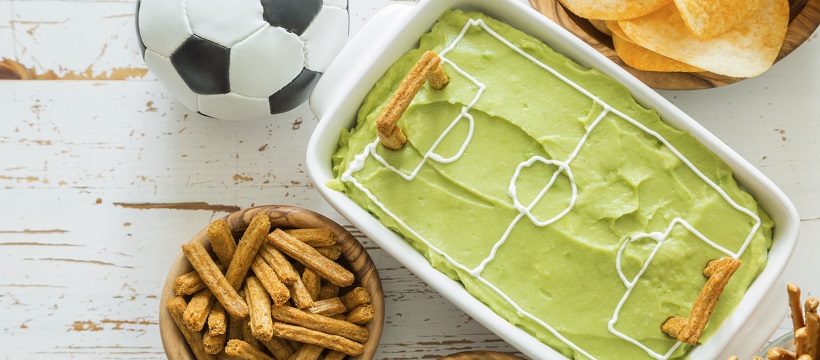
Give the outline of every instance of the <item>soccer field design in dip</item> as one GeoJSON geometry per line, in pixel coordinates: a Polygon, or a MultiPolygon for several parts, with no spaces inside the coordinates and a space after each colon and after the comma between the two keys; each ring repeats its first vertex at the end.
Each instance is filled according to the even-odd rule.
{"type": "MultiPolygon", "coordinates": [[[[552,310],[517,304],[525,295],[512,287],[540,280],[537,276],[506,274],[504,263],[516,260],[516,254],[505,253],[505,244],[527,242],[534,251],[543,253],[545,263],[552,256],[569,256],[578,251],[595,251],[595,247],[613,249],[611,257],[597,272],[609,276],[596,281],[616,282],[620,284],[619,302],[603,301],[600,306],[607,306],[611,317],[593,324],[641,349],[654,359],[668,359],[681,344],[671,338],[664,342],[641,343],[642,332],[619,328],[619,320],[640,318],[642,310],[630,305],[632,297],[652,298],[656,287],[643,276],[667,265],[654,261],[659,253],[679,251],[665,245],[672,239],[709,252],[715,258],[726,256],[737,258],[742,255],[762,224],[758,215],[737,203],[660,134],[600,99],[583,87],[530,55],[494,31],[480,18],[466,22],[459,36],[439,53],[451,83],[463,84],[453,96],[463,105],[449,104],[452,121],[439,123],[421,114],[405,117],[404,121],[430,121],[406,133],[411,140],[421,131],[438,132],[431,144],[415,144],[419,151],[418,158],[409,159],[406,153],[400,155],[380,146],[378,137],[355,157],[341,177],[342,181],[351,183],[403,228],[448,262],[489,288],[515,309],[518,315],[531,319],[577,352],[595,359],[570,333],[566,335],[550,322],[552,310]],[[712,229],[698,229],[685,218],[677,216],[677,204],[640,204],[655,209],[654,222],[640,226],[644,230],[621,234],[617,243],[571,244],[553,236],[533,239],[520,236],[559,225],[571,228],[596,225],[583,223],[574,215],[579,205],[596,207],[603,213],[631,208],[628,200],[598,195],[585,196],[584,185],[592,182],[584,171],[575,171],[574,164],[581,163],[584,168],[606,165],[606,157],[618,154],[599,154],[594,144],[613,127],[635,127],[643,134],[635,146],[659,149],[667,155],[665,161],[689,172],[688,176],[707,184],[709,196],[723,199],[722,204],[709,209],[716,217],[745,218],[750,226],[733,239],[720,239],[708,236],[712,229]],[[481,81],[485,71],[503,71],[505,66],[537,66],[545,78],[557,79],[561,91],[573,93],[573,102],[588,103],[588,116],[580,121],[584,129],[553,129],[557,132],[569,132],[573,144],[562,144],[568,150],[564,157],[554,158],[530,151],[516,153],[516,144],[497,143],[497,148],[477,147],[472,140],[480,133],[494,133],[496,125],[491,114],[471,112],[478,103],[509,102],[512,95],[495,91],[493,86],[481,81]],[[471,52],[480,51],[482,41],[504,44],[517,58],[514,63],[498,64],[490,55],[486,64],[459,65],[460,46],[468,32],[484,32],[466,48],[471,52]],[[420,191],[413,182],[426,182],[440,177],[482,191],[439,194],[420,191]],[[458,175],[487,168],[482,156],[486,151],[508,154],[502,157],[505,171],[470,177],[458,175]],[[368,176],[394,176],[402,179],[400,188],[367,188],[360,179],[368,176]],[[391,203],[379,195],[388,192],[421,192],[417,202],[391,203]],[[507,208],[499,209],[483,194],[498,194],[505,191],[507,208]],[[388,172],[361,174],[365,162],[375,161],[388,172]],[[436,196],[456,197],[458,205],[437,205],[436,196]],[[416,215],[434,211],[453,215],[438,219],[416,215]],[[476,226],[484,219],[500,219],[501,226],[476,226]],[[470,239],[460,243],[447,240],[456,237],[470,239]]],[[[562,272],[547,268],[548,276],[568,278],[584,275],[572,268],[562,272]]],[[[674,270],[682,277],[697,277],[703,266],[674,270]]],[[[518,82],[526,90],[528,80],[511,77],[507,81],[518,82]]],[[[654,324],[648,319],[652,331],[659,331],[661,322],[654,324]]],[[[560,293],[542,295],[549,298],[560,297],[560,293]]],[[[544,141],[567,142],[561,139],[539,139],[544,141]]],[[[437,96],[431,91],[417,96],[437,96]]],[[[656,316],[670,317],[676,314],[669,313],[656,316]]]]}

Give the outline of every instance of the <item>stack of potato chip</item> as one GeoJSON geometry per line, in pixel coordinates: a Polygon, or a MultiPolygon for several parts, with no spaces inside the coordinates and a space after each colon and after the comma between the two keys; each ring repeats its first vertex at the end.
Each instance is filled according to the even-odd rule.
{"type": "Polygon", "coordinates": [[[616,52],[627,65],[643,71],[692,72],[708,71],[732,77],[745,78],[761,74],[773,64],[785,39],[789,20],[789,0],[559,0],[566,9],[581,17],[589,19],[596,28],[612,36],[616,52]]]}

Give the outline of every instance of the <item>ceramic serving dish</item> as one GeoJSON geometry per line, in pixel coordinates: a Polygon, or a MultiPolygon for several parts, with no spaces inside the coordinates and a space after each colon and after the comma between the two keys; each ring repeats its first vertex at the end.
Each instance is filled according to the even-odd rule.
{"type": "Polygon", "coordinates": [[[695,349],[690,356],[696,359],[719,359],[734,354],[747,359],[766,342],[785,314],[770,309],[779,309],[780,277],[796,244],[799,218],[793,205],[780,189],[744,159],[691,118],[644,84],[573,35],[519,1],[513,0],[423,0],[414,6],[396,5],[385,8],[360,30],[326,72],[312,95],[311,106],[320,121],[308,145],[306,162],[309,175],[323,197],[346,218],[407,268],[465,312],[530,357],[540,359],[565,359],[562,355],[499,316],[471,295],[459,284],[432,267],[429,262],[400,236],[383,226],[375,218],[344,195],[323,185],[332,178],[331,155],[336,151],[341,130],[355,126],[355,116],[365,96],[390,65],[403,54],[417,46],[419,37],[430,29],[438,17],[449,7],[471,11],[478,10],[507,23],[537,38],[585,67],[595,68],[624,84],[642,106],[656,109],[663,119],[674,127],[689,132],[731,167],[739,183],[754,196],[775,220],[776,228],[767,266],[749,289],[743,300],[710,340],[695,349]]]}

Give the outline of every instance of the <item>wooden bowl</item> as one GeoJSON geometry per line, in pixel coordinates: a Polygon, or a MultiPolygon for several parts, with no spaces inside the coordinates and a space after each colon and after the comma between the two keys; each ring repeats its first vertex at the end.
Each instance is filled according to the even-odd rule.
{"type": "Polygon", "coordinates": [[[498,352],[488,351],[466,351],[448,355],[440,358],[437,360],[525,360],[511,354],[498,352]]]}
{"type": "MultiPolygon", "coordinates": [[[[342,247],[342,255],[339,259],[339,263],[353,272],[356,279],[352,287],[361,286],[367,289],[371,296],[371,303],[375,309],[375,317],[365,325],[370,334],[368,341],[364,344],[364,352],[360,355],[349,359],[362,360],[373,360],[382,333],[384,318],[384,299],[382,285],[376,268],[367,252],[354,236],[337,223],[317,213],[301,208],[289,206],[262,206],[237,211],[224,218],[234,233],[244,231],[254,215],[262,213],[269,216],[272,228],[299,228],[322,227],[333,229],[338,238],[338,242],[342,247]]],[[[168,299],[174,296],[173,283],[175,278],[194,269],[181,252],[170,268],[161,293],[159,322],[161,338],[168,360],[195,360],[185,340],[165,307],[168,299]]],[[[207,227],[195,235],[190,241],[202,243],[208,248],[207,227]]],[[[339,291],[343,294],[346,288],[339,291]]]]}
{"type": "MultiPolygon", "coordinates": [[[[611,37],[597,30],[589,21],[566,10],[558,0],[528,0],[533,8],[569,31],[652,88],[671,90],[705,89],[718,87],[738,82],[745,79],[729,77],[708,72],[688,73],[652,72],[637,70],[625,64],[615,52],[611,37]]],[[[788,55],[809,38],[816,29],[820,23],[820,0],[789,0],[790,6],[790,21],[785,40],[777,57],[776,62],[788,55]]]]}

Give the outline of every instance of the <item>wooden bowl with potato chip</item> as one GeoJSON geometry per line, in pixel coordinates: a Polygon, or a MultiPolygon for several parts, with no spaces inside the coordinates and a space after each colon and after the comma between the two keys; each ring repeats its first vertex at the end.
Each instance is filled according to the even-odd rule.
{"type": "MultiPolygon", "coordinates": [[[[332,349],[315,350],[322,353],[327,358],[366,360],[373,359],[381,336],[384,319],[384,300],[381,282],[375,266],[364,248],[351,233],[335,222],[315,212],[301,208],[289,206],[261,206],[238,211],[216,221],[195,235],[187,244],[183,245],[183,252],[176,258],[169,271],[162,290],[159,320],[161,338],[168,359],[173,360],[216,359],[227,358],[228,349],[233,341],[240,345],[252,344],[272,359],[278,359],[284,355],[275,355],[270,341],[261,341],[256,344],[250,335],[257,336],[255,330],[259,329],[259,325],[254,325],[254,315],[253,311],[254,295],[264,294],[269,302],[267,308],[271,309],[274,333],[273,340],[277,340],[295,352],[308,347],[286,338],[278,326],[282,324],[303,330],[304,336],[314,339],[321,338],[328,343],[337,342],[348,342],[349,336],[344,334],[334,336],[332,331],[323,329],[322,335],[316,331],[310,332],[310,326],[277,317],[293,315],[318,323],[325,320],[338,323],[345,322],[347,327],[362,331],[366,336],[356,341],[356,345],[361,354],[354,356],[346,356],[340,353],[331,356],[332,349]],[[238,340],[230,340],[234,335],[242,333],[242,324],[232,330],[230,320],[237,318],[232,316],[228,306],[224,306],[224,316],[227,320],[223,325],[227,339],[221,340],[224,347],[217,355],[203,354],[203,347],[193,351],[189,344],[192,337],[202,342],[203,338],[210,336],[211,318],[201,327],[201,331],[183,330],[189,318],[184,319],[180,311],[172,315],[173,303],[183,303],[176,308],[185,308],[194,303],[193,298],[201,292],[212,292],[215,299],[212,304],[222,304],[222,299],[216,293],[210,283],[206,288],[203,284],[198,290],[180,293],[178,279],[181,275],[192,272],[202,277],[203,282],[208,282],[200,264],[191,265],[189,249],[199,247],[206,256],[207,262],[213,263],[215,271],[221,271],[227,280],[231,278],[230,269],[241,255],[244,242],[249,243],[245,238],[257,225],[265,217],[270,221],[270,231],[258,231],[258,245],[247,247],[256,249],[244,257],[258,262],[271,263],[268,257],[262,256],[265,248],[269,246],[275,247],[269,237],[285,232],[292,235],[292,229],[330,229],[332,233],[325,231],[328,237],[335,238],[335,245],[310,245],[295,234],[290,238],[303,247],[309,247],[314,256],[320,257],[323,262],[332,261],[353,274],[351,285],[334,285],[323,276],[315,275],[314,283],[321,284],[322,295],[328,287],[333,294],[323,297],[316,293],[312,294],[318,308],[319,299],[335,300],[344,310],[327,315],[327,318],[313,319],[310,308],[302,308],[296,298],[296,286],[280,284],[289,297],[283,305],[277,306],[275,296],[268,296],[270,278],[265,279],[258,266],[264,266],[254,262],[245,275],[239,275],[243,285],[238,293],[241,299],[245,300],[250,310],[250,325],[244,324],[244,337],[234,337],[238,340]],[[214,231],[214,225],[224,219],[227,225],[223,227],[223,236],[239,242],[230,252],[233,260],[223,260],[224,255],[215,246],[211,247],[209,231],[214,231]],[[352,320],[353,308],[366,308],[369,313],[363,321],[352,320]],[[365,293],[364,299],[357,303],[352,304],[348,300],[354,293],[358,294],[365,293]],[[336,260],[332,260],[334,256],[321,251],[320,246],[336,249],[336,260]],[[262,283],[265,289],[255,291],[251,284],[253,278],[253,283],[262,283]],[[221,266],[223,261],[231,266],[221,266]],[[336,320],[326,320],[331,317],[336,320]],[[296,310],[297,306],[303,310],[296,310]]],[[[291,262],[297,274],[302,273],[303,285],[308,285],[307,276],[309,265],[302,260],[296,260],[298,255],[281,250],[285,256],[280,258],[291,262]]],[[[278,278],[277,273],[271,270],[279,270],[274,263],[269,269],[273,278],[278,278]]],[[[234,350],[253,351],[234,346],[234,350]]],[[[320,349],[321,345],[309,345],[320,349]]],[[[230,279],[225,285],[230,286],[230,279]]],[[[319,268],[316,273],[323,272],[319,268]]],[[[235,324],[243,323],[239,320],[235,324]]]]}
{"type": "Polygon", "coordinates": [[[569,31],[649,86],[656,89],[677,90],[714,88],[738,82],[762,73],[770,66],[792,52],[812,35],[820,23],[820,0],[720,0],[728,3],[717,6],[715,1],[693,0],[528,0],[533,8],[569,31]],[[749,38],[747,29],[767,29],[749,38]],[[742,9],[752,3],[759,4],[756,9],[742,9]],[[739,15],[731,12],[749,12],[739,15]]]}

